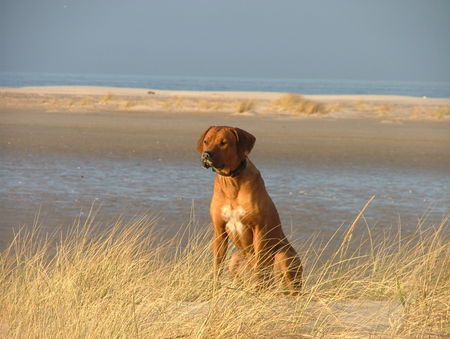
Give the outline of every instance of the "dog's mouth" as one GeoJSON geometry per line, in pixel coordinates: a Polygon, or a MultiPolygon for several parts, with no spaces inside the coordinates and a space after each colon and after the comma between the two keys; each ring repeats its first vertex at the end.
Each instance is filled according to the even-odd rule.
{"type": "Polygon", "coordinates": [[[213,167],[213,162],[209,159],[203,159],[202,158],[201,163],[203,167],[203,168],[207,169],[213,167]]]}
{"type": "Polygon", "coordinates": [[[218,170],[222,170],[224,167],[224,165],[219,166],[215,166],[212,160],[208,159],[202,159],[201,161],[202,167],[206,169],[213,168],[218,170]]]}

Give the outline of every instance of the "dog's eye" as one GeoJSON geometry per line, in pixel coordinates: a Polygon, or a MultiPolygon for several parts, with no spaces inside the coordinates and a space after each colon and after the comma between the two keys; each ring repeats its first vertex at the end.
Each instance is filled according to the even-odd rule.
{"type": "Polygon", "coordinates": [[[208,144],[208,141],[206,140],[203,141],[204,144],[208,144]]]}
{"type": "Polygon", "coordinates": [[[222,146],[223,146],[227,144],[227,142],[223,140],[220,142],[221,147],[222,146]]]}

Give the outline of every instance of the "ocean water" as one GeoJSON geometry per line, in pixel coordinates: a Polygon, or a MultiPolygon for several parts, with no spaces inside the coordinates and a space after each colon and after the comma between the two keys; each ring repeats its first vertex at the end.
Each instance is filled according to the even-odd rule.
{"type": "MultiPolygon", "coordinates": [[[[78,216],[85,217],[92,206],[99,209],[97,221],[114,220],[120,216],[126,219],[136,216],[149,215],[158,218],[157,230],[168,236],[183,232],[192,214],[205,230],[209,230],[209,205],[214,174],[201,168],[198,161],[186,162],[168,158],[155,160],[140,158],[121,159],[95,158],[87,156],[27,154],[0,153],[0,201],[2,217],[0,221],[0,248],[6,245],[5,239],[11,238],[12,230],[24,225],[30,225],[37,216],[45,230],[51,232],[59,225],[65,228],[70,227],[78,216]]],[[[384,166],[373,167],[362,164],[352,167],[313,164],[298,166],[288,166],[261,159],[257,163],[263,174],[267,188],[279,211],[283,227],[292,239],[305,240],[318,234],[329,240],[340,225],[349,225],[371,196],[377,196],[364,215],[364,221],[358,228],[358,232],[364,232],[366,223],[373,233],[380,236],[384,229],[396,229],[400,224],[404,234],[413,233],[421,222],[425,227],[438,226],[449,212],[450,200],[450,180],[447,173],[421,170],[408,171],[384,166]]]]}
{"type": "Polygon", "coordinates": [[[328,94],[332,95],[351,94],[402,95],[406,96],[450,98],[450,82],[414,82],[339,80],[291,79],[238,78],[234,77],[187,77],[132,75],[76,74],[28,73],[6,72],[0,72],[0,86],[9,87],[40,86],[62,86],[66,85],[87,86],[103,86],[158,89],[163,90],[226,91],[251,91],[288,92],[308,94],[328,94]]]}

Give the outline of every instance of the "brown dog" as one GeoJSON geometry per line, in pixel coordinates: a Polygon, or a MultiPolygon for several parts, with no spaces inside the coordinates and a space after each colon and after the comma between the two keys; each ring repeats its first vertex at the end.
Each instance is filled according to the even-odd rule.
{"type": "Polygon", "coordinates": [[[214,229],[212,244],[214,259],[214,271],[217,277],[222,270],[222,263],[226,255],[229,238],[239,250],[231,258],[228,268],[232,276],[236,278],[251,268],[261,282],[272,282],[286,286],[295,294],[301,287],[302,267],[299,257],[284,235],[277,210],[266,190],[264,182],[259,171],[247,157],[255,144],[255,137],[242,129],[224,126],[211,126],[203,133],[198,142],[197,149],[201,154],[201,161],[204,168],[211,168],[217,173],[214,183],[214,190],[210,207],[210,212],[214,229]]]}

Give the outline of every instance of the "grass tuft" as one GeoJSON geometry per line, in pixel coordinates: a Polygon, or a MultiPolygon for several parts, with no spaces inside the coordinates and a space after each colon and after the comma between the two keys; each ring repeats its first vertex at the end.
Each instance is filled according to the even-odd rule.
{"type": "Polygon", "coordinates": [[[283,95],[276,99],[272,101],[272,105],[283,111],[294,113],[313,114],[322,112],[322,106],[318,103],[305,99],[302,95],[296,94],[291,93],[283,95]]]}
{"type": "Polygon", "coordinates": [[[103,96],[99,99],[99,104],[104,105],[108,104],[112,101],[114,100],[114,96],[112,94],[108,94],[103,96]]]}
{"type": "Polygon", "coordinates": [[[431,112],[431,116],[432,116],[438,119],[442,119],[450,117],[450,105],[446,105],[448,106],[441,106],[435,109],[431,112]]]}
{"type": "Polygon", "coordinates": [[[252,111],[255,105],[255,102],[252,100],[246,100],[244,101],[238,101],[234,104],[235,108],[235,113],[239,113],[240,114],[244,113],[248,113],[252,111]]]}

